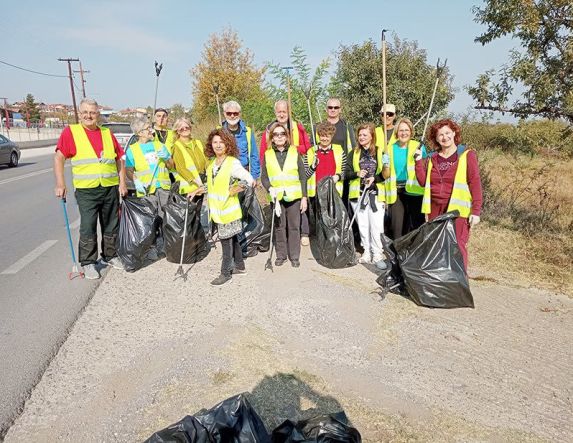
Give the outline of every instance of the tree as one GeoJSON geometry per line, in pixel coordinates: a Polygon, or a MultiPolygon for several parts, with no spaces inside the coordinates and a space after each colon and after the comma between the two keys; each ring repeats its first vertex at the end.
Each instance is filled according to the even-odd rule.
{"type": "Polygon", "coordinates": [[[27,94],[24,104],[24,108],[20,110],[23,114],[24,118],[28,119],[32,123],[36,123],[41,120],[40,111],[38,107],[38,103],[36,103],[33,94],[27,94]]]}
{"type": "Polygon", "coordinates": [[[279,81],[279,85],[269,84],[268,87],[271,95],[275,101],[279,99],[287,99],[288,76],[290,76],[291,97],[293,118],[302,122],[310,127],[310,120],[307,102],[307,97],[309,97],[310,104],[313,115],[313,123],[318,119],[315,113],[317,103],[323,103],[327,97],[327,93],[325,85],[325,78],[328,72],[330,65],[330,59],[326,59],[322,60],[313,72],[307,61],[307,55],[302,47],[295,46],[290,55],[290,60],[293,70],[289,73],[278,64],[270,63],[267,66],[269,72],[273,77],[279,81]]]}
{"type": "Polygon", "coordinates": [[[169,117],[172,123],[172,124],[178,119],[183,117],[186,118],[190,119],[191,117],[191,113],[185,110],[185,109],[182,104],[175,104],[170,107],[169,112],[169,117]]]}
{"type": "Polygon", "coordinates": [[[263,99],[265,95],[262,85],[265,68],[257,68],[254,64],[253,55],[249,49],[244,49],[237,33],[229,28],[217,34],[212,34],[204,47],[201,60],[191,71],[193,96],[194,100],[193,115],[200,119],[210,116],[217,115],[216,102],[214,88],[218,86],[218,92],[221,103],[232,99],[241,102],[263,99]]]}
{"type": "Polygon", "coordinates": [[[562,118],[573,124],[573,3],[569,0],[486,0],[484,7],[474,7],[475,21],[487,26],[487,30],[474,41],[485,45],[499,38],[507,36],[520,41],[522,50],[511,50],[508,63],[499,68],[486,71],[477,78],[475,85],[467,88],[469,93],[475,100],[477,109],[507,112],[520,117],[536,115],[553,119],[562,118]],[[524,91],[516,100],[513,96],[516,91],[524,91]]]}
{"type": "MultiPolygon", "coordinates": [[[[371,39],[363,43],[346,46],[341,45],[337,51],[337,68],[329,86],[329,91],[331,95],[340,97],[343,101],[346,117],[353,125],[365,122],[379,122],[380,118],[379,112],[383,102],[382,79],[382,52],[371,39]]],[[[427,63],[426,51],[419,48],[416,41],[402,41],[394,35],[393,42],[387,44],[386,64],[387,88],[387,102],[395,104],[399,114],[408,117],[414,122],[421,118],[428,110],[436,78],[436,67],[427,63]]],[[[453,98],[452,78],[446,66],[441,75],[433,107],[432,115],[442,112],[453,98]]]]}

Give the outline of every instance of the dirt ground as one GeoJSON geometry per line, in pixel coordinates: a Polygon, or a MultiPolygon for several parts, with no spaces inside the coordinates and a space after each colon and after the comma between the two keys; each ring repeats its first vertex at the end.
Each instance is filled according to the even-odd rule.
{"type": "Polygon", "coordinates": [[[503,286],[482,279],[471,281],[476,307],[471,309],[444,310],[421,308],[399,295],[379,296],[374,272],[361,265],[345,270],[331,270],[318,266],[305,248],[300,269],[284,266],[263,272],[266,254],[247,260],[248,275],[235,276],[232,283],[216,289],[208,285],[220,267],[220,247],[190,270],[188,282],[173,279],[177,266],[163,260],[133,274],[111,270],[27,402],[23,413],[6,435],[5,442],[140,442],[157,430],[235,394],[245,392],[270,430],[287,418],[294,420],[343,409],[366,442],[518,442],[573,441],[573,299],[537,290],[503,286]]]}

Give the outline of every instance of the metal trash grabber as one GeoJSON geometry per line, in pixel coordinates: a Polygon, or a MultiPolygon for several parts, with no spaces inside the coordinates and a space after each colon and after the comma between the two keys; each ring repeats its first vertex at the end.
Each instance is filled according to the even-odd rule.
{"type": "Polygon", "coordinates": [[[156,107],[157,102],[158,86],[159,76],[163,66],[162,62],[160,65],[156,60],[154,64],[156,76],[155,91],[154,100],[153,115],[150,117],[153,119],[157,108],[156,107]]]}
{"type": "Polygon", "coordinates": [[[310,122],[310,128],[312,135],[313,146],[316,146],[316,139],[315,130],[313,122],[311,108],[310,103],[310,99],[312,91],[312,89],[309,85],[308,94],[304,91],[308,109],[310,122]]]}
{"type": "Polygon", "coordinates": [[[66,199],[64,196],[61,200],[61,204],[63,211],[66,227],[67,235],[68,239],[73,263],[72,267],[72,271],[68,273],[68,279],[71,280],[77,277],[84,278],[84,272],[79,270],[80,266],[76,259],[75,253],[71,236],[71,232],[69,222],[66,205],[66,199]]]}
{"type": "Polygon", "coordinates": [[[387,145],[386,122],[387,105],[386,98],[386,47],[385,33],[389,30],[383,29],[381,34],[382,46],[382,63],[383,99],[383,105],[382,109],[383,115],[382,131],[383,139],[383,145],[382,152],[386,154],[388,149],[387,145]]]}
{"type": "MultiPolygon", "coordinates": [[[[270,269],[272,273],[274,271],[272,263],[272,258],[274,246],[273,236],[274,232],[274,223],[275,217],[276,217],[274,208],[272,208],[271,233],[270,231],[270,251],[269,256],[266,262],[264,270],[270,269]]],[[[278,203],[275,198],[275,204],[281,204],[279,203],[278,203]]]]}
{"type": "Polygon", "coordinates": [[[362,192],[359,199],[358,204],[357,210],[355,211],[354,212],[353,216],[350,222],[350,227],[352,230],[352,226],[354,222],[361,205],[362,205],[364,198],[365,195],[368,188],[365,187],[362,192]]]}
{"type": "Polygon", "coordinates": [[[187,279],[187,274],[184,272],[182,264],[183,264],[184,251],[187,233],[187,226],[189,207],[189,198],[185,195],[186,202],[185,211],[186,209],[184,220],[184,228],[182,238],[182,244],[180,258],[180,263],[178,268],[175,274],[176,277],[181,277],[185,282],[187,279]]]}
{"type": "Polygon", "coordinates": [[[436,66],[436,78],[432,95],[428,111],[427,112],[424,127],[422,134],[422,142],[424,142],[426,137],[426,132],[429,120],[433,107],[433,105],[439,81],[439,79],[447,64],[447,59],[445,59],[444,64],[440,66],[440,60],[439,57],[436,66]]]}
{"type": "Polygon", "coordinates": [[[290,81],[290,71],[294,68],[291,66],[287,67],[282,67],[282,69],[286,71],[287,79],[287,88],[288,110],[288,124],[290,129],[289,136],[291,144],[293,143],[293,136],[294,132],[292,114],[291,90],[290,81]]]}
{"type": "Polygon", "coordinates": [[[157,162],[154,168],[152,176],[148,184],[145,188],[145,196],[147,196],[150,188],[151,188],[152,185],[156,175],[159,165],[159,159],[157,159],[157,162]]]}

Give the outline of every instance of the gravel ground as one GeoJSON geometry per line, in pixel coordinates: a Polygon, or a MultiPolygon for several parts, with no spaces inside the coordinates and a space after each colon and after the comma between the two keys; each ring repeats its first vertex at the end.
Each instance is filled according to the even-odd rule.
{"type": "Polygon", "coordinates": [[[376,276],[364,266],[335,271],[318,266],[305,248],[300,269],[284,266],[263,272],[266,254],[247,260],[248,274],[236,276],[231,283],[217,289],[208,285],[220,266],[220,247],[190,270],[187,282],[173,279],[177,266],[163,260],[133,274],[111,270],[27,402],[24,411],[6,436],[5,442],[123,442],[142,441],[157,430],[237,393],[245,391],[270,430],[287,418],[298,419],[343,409],[366,442],[396,441],[525,442],[573,440],[572,401],[573,301],[567,297],[529,289],[506,287],[485,281],[471,281],[477,308],[452,310],[424,309],[393,293],[382,299],[377,291],[376,276]]]}

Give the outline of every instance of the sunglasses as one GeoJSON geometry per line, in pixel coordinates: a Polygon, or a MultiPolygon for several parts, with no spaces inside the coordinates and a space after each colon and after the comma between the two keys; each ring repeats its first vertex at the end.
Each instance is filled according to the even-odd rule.
{"type": "Polygon", "coordinates": [[[386,112],[388,113],[385,113],[386,117],[394,117],[395,113],[390,112],[386,112]]]}
{"type": "Polygon", "coordinates": [[[328,106],[326,107],[330,110],[335,110],[340,109],[340,106],[328,106]]]}
{"type": "Polygon", "coordinates": [[[286,132],[274,132],[272,133],[273,137],[284,137],[286,136],[286,132]]]}
{"type": "Polygon", "coordinates": [[[240,112],[225,112],[226,115],[232,117],[236,117],[240,115],[240,112]]]}
{"type": "Polygon", "coordinates": [[[191,130],[191,128],[187,126],[183,127],[182,127],[178,129],[178,131],[182,131],[191,130]]]}

